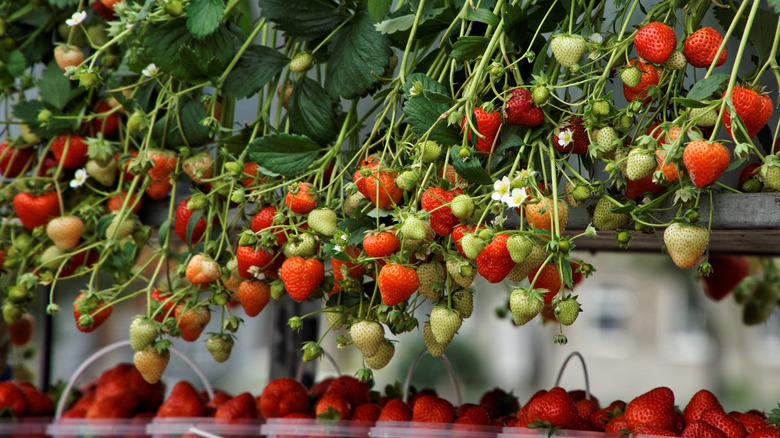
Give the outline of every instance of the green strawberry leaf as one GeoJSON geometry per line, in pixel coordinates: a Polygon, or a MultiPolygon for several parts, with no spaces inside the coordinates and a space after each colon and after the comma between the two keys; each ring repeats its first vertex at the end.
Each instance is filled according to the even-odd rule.
{"type": "Polygon", "coordinates": [[[295,133],[304,135],[319,144],[324,146],[336,139],[338,132],[338,116],[334,108],[332,101],[320,84],[309,78],[305,77],[294,84],[288,105],[288,112],[291,130],[295,133]]]}
{"type": "Polygon", "coordinates": [[[780,13],[780,0],[767,0],[768,5],[773,8],[776,13],[780,13]]]}
{"type": "Polygon", "coordinates": [[[256,139],[248,145],[250,159],[258,163],[264,168],[281,175],[294,175],[302,173],[317,157],[322,150],[320,146],[309,138],[305,136],[281,133],[265,135],[256,139]]]}
{"type": "Polygon", "coordinates": [[[223,0],[194,0],[186,7],[187,15],[187,27],[192,35],[198,38],[202,38],[209,35],[215,31],[221,22],[225,9],[225,5],[223,0]]]}
{"type": "Polygon", "coordinates": [[[290,60],[280,52],[268,47],[257,45],[252,45],[246,51],[224,82],[222,89],[225,97],[240,99],[253,95],[264,86],[275,76],[281,72],[290,60]]]}
{"type": "Polygon", "coordinates": [[[488,9],[483,8],[479,8],[474,10],[470,9],[466,10],[469,12],[466,15],[466,20],[479,22],[487,24],[493,27],[497,27],[500,22],[500,18],[488,9]]]}
{"type": "Polygon", "coordinates": [[[383,20],[390,10],[392,4],[392,0],[368,0],[367,5],[368,12],[373,22],[377,23],[383,20]]]}
{"type": "Polygon", "coordinates": [[[562,271],[565,284],[569,289],[573,289],[573,272],[570,263],[565,259],[561,264],[562,271]]]}
{"type": "Polygon", "coordinates": [[[338,223],[337,227],[338,229],[349,233],[350,238],[347,244],[351,246],[356,246],[361,244],[365,233],[367,231],[373,230],[376,226],[375,221],[364,218],[347,218],[338,223]]]}
{"type": "Polygon", "coordinates": [[[493,180],[490,175],[482,166],[479,160],[473,156],[466,161],[461,159],[458,154],[458,147],[454,146],[450,148],[450,161],[458,174],[465,179],[471,182],[481,185],[489,185],[493,184],[493,180]]]}
{"type": "Polygon", "coordinates": [[[460,142],[461,138],[458,131],[447,125],[445,120],[440,120],[440,116],[449,109],[449,105],[445,103],[439,103],[429,98],[424,94],[413,96],[411,91],[415,84],[419,84],[423,90],[443,95],[449,95],[447,88],[422,73],[416,73],[409,76],[404,87],[406,101],[403,107],[403,111],[413,132],[419,136],[423,136],[435,124],[429,135],[428,139],[445,144],[455,144],[460,142]]]}
{"type": "Polygon", "coordinates": [[[409,30],[413,25],[415,18],[415,14],[407,14],[385,20],[375,25],[377,31],[383,34],[392,34],[403,31],[409,30]]]}
{"type": "Polygon", "coordinates": [[[158,144],[170,147],[186,146],[195,147],[203,145],[210,141],[207,128],[199,123],[207,116],[204,105],[197,100],[190,98],[182,98],[177,106],[168,113],[167,117],[162,117],[153,125],[153,135],[158,144]]]}
{"type": "Polygon", "coordinates": [[[355,98],[365,94],[377,81],[376,76],[383,76],[389,64],[390,54],[390,41],[388,37],[378,32],[375,28],[368,12],[360,10],[356,13],[351,23],[337,32],[329,46],[330,57],[328,61],[325,83],[325,88],[333,98],[340,96],[347,99],[355,98]]]}
{"type": "Polygon", "coordinates": [[[687,99],[696,100],[701,100],[710,98],[715,93],[729,80],[730,75],[723,73],[717,73],[719,74],[714,74],[707,78],[696,82],[687,95],[687,99]]]}
{"type": "Polygon", "coordinates": [[[67,103],[71,91],[69,79],[64,75],[62,70],[52,61],[42,73],[41,79],[38,83],[38,89],[40,98],[60,110],[64,108],[67,103]]]}
{"type": "Polygon", "coordinates": [[[466,61],[474,59],[483,54],[488,45],[489,41],[488,37],[478,36],[463,36],[458,39],[453,46],[452,50],[450,53],[450,57],[459,61],[466,61]]]}
{"type": "Polygon", "coordinates": [[[30,126],[32,132],[41,137],[53,137],[62,133],[71,132],[74,128],[74,119],[64,118],[64,114],[50,104],[39,100],[32,100],[30,101],[23,101],[14,105],[12,111],[14,116],[30,126]],[[45,109],[51,111],[52,115],[51,120],[45,125],[41,125],[37,118],[39,113],[45,109]]]}
{"type": "Polygon", "coordinates": [[[303,40],[311,40],[326,36],[346,18],[346,14],[340,11],[337,3],[329,0],[314,1],[308,0],[259,0],[259,4],[262,9],[263,16],[276,23],[278,28],[285,32],[289,36],[297,37],[303,40]]]}
{"type": "Polygon", "coordinates": [[[683,106],[690,108],[703,108],[709,106],[709,104],[699,101],[701,100],[697,100],[686,98],[674,98],[675,102],[683,106]]]}
{"type": "MultiPolygon", "coordinates": [[[[778,19],[776,14],[762,9],[758,9],[754,18],[748,38],[748,40],[755,49],[759,59],[756,65],[760,65],[764,64],[770,55],[773,42],[773,38],[767,38],[766,35],[774,35],[778,19]]],[[[728,29],[731,25],[735,17],[735,11],[730,8],[716,8],[714,11],[716,19],[720,22],[724,29],[728,29]]],[[[732,38],[743,39],[746,16],[742,16],[738,21],[734,32],[732,38]]],[[[778,0],[771,0],[767,3],[777,10],[778,0]]]]}

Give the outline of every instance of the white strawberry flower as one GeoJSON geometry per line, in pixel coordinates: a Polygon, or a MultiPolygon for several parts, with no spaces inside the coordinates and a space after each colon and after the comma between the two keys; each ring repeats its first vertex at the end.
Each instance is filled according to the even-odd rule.
{"type": "Polygon", "coordinates": [[[340,245],[335,245],[334,248],[335,251],[338,252],[342,252],[344,251],[344,247],[340,245]]]}
{"type": "Polygon", "coordinates": [[[572,130],[567,128],[567,129],[558,132],[558,142],[559,146],[564,147],[568,146],[573,140],[573,132],[572,130]]]}
{"type": "Polygon", "coordinates": [[[511,183],[508,177],[504,176],[501,180],[494,181],[494,192],[490,197],[495,201],[499,201],[503,202],[505,196],[509,195],[511,187],[511,183]]]}
{"type": "Polygon", "coordinates": [[[594,43],[599,44],[603,41],[603,36],[599,33],[594,33],[589,36],[589,40],[594,43]]]}
{"type": "Polygon", "coordinates": [[[71,17],[71,18],[66,20],[66,22],[67,26],[72,27],[76,26],[81,23],[86,19],[87,15],[86,11],[81,11],[79,12],[75,12],[71,17]]]}
{"type": "Polygon", "coordinates": [[[146,68],[141,71],[144,76],[151,77],[157,74],[159,71],[158,67],[153,63],[150,63],[146,68]]]}
{"type": "Polygon", "coordinates": [[[71,180],[69,184],[71,188],[77,188],[81,186],[87,181],[88,175],[85,168],[83,168],[76,170],[74,177],[75,178],[71,180]]]}
{"type": "Polygon", "coordinates": [[[528,189],[525,187],[521,188],[516,188],[512,190],[511,195],[507,197],[506,204],[511,208],[516,208],[520,206],[526,202],[529,197],[528,189]]]}

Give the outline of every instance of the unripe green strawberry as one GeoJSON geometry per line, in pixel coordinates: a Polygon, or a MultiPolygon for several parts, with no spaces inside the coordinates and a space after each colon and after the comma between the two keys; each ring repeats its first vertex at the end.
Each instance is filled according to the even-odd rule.
{"type": "Polygon", "coordinates": [[[302,358],[303,362],[309,362],[319,358],[322,356],[324,350],[318,343],[310,341],[304,344],[302,348],[303,353],[302,358]]]}
{"type": "Polygon", "coordinates": [[[446,275],[444,266],[438,262],[427,262],[417,266],[417,275],[419,282],[418,292],[425,297],[425,298],[435,302],[441,297],[446,275]]]}
{"type": "Polygon", "coordinates": [[[76,77],[79,81],[79,87],[89,88],[93,87],[98,81],[98,76],[95,72],[89,71],[84,71],[77,73],[76,77]]]}
{"type": "Polygon", "coordinates": [[[569,298],[558,303],[554,310],[557,319],[562,325],[569,326],[573,324],[581,310],[580,304],[573,298],[569,298]]]}
{"type": "Polygon", "coordinates": [[[718,106],[708,106],[710,107],[698,108],[693,108],[689,110],[689,118],[694,121],[694,126],[705,127],[710,127],[715,125],[717,121],[718,115],[718,106]]]}
{"type": "Polygon", "coordinates": [[[283,251],[284,255],[288,258],[299,257],[307,258],[311,256],[315,253],[317,246],[317,241],[313,235],[307,233],[303,233],[296,236],[291,236],[285,244],[283,251]]]}
{"type": "Polygon", "coordinates": [[[678,223],[673,223],[664,230],[664,242],[670,255],[677,266],[683,269],[694,266],[706,249],[709,241],[710,232],[707,228],[697,225],[678,223]]]}
{"type": "Polygon", "coordinates": [[[632,126],[634,121],[633,117],[625,113],[619,118],[620,126],[626,129],[628,129],[632,126]]]}
{"type": "Polygon", "coordinates": [[[425,239],[427,232],[425,224],[421,219],[415,216],[409,215],[404,221],[400,229],[400,233],[402,237],[406,239],[417,240],[421,240],[425,239]]]}
{"type": "Polygon", "coordinates": [[[463,287],[469,287],[473,282],[477,273],[476,267],[472,264],[466,261],[460,261],[456,259],[451,259],[446,262],[447,270],[457,284],[463,287]]]}
{"type": "Polygon", "coordinates": [[[280,280],[274,280],[270,285],[270,292],[272,299],[276,300],[280,298],[286,294],[286,290],[282,281],[280,280]]]}
{"type": "Polygon", "coordinates": [[[462,324],[462,320],[459,314],[455,310],[441,306],[435,306],[432,310],[430,316],[430,322],[432,331],[436,341],[442,344],[449,344],[455,334],[462,324]]]}
{"type": "Polygon", "coordinates": [[[553,54],[560,65],[566,68],[570,67],[578,62],[582,56],[586,48],[586,42],[580,35],[569,35],[561,34],[553,37],[553,38],[550,44],[553,54]]]}
{"type": "Polygon", "coordinates": [[[228,360],[231,354],[234,342],[231,336],[214,334],[207,340],[206,345],[208,351],[209,351],[216,362],[222,363],[228,360]]]}
{"type": "Polygon", "coordinates": [[[597,116],[601,117],[605,117],[609,115],[611,110],[610,102],[603,100],[599,100],[592,103],[592,112],[597,116]]]}
{"type": "Polygon", "coordinates": [[[604,148],[607,153],[614,151],[618,142],[618,137],[613,127],[609,126],[606,126],[600,129],[595,137],[596,142],[604,148]]]}
{"type": "Polygon", "coordinates": [[[307,220],[309,227],[314,231],[324,236],[332,237],[337,228],[338,219],[336,213],[332,210],[325,208],[318,208],[309,212],[307,220]]]}
{"type": "Polygon", "coordinates": [[[116,240],[120,240],[132,234],[136,228],[135,222],[129,218],[122,218],[120,214],[115,214],[106,230],[106,237],[115,239],[116,240]]]}
{"type": "Polygon", "coordinates": [[[614,206],[607,198],[600,198],[595,207],[593,214],[593,225],[599,230],[614,230],[624,225],[629,220],[629,216],[625,214],[617,213],[608,210],[614,206]]]}
{"type": "Polygon", "coordinates": [[[52,245],[44,250],[41,255],[40,262],[40,266],[42,269],[57,270],[62,263],[65,262],[65,257],[64,259],[65,252],[56,247],[57,246],[52,245]]]}
{"type": "Polygon", "coordinates": [[[377,353],[381,344],[384,339],[384,326],[374,321],[367,321],[363,320],[355,323],[351,326],[349,333],[355,345],[365,357],[372,357],[377,353]]]}
{"type": "Polygon", "coordinates": [[[291,72],[298,73],[304,72],[311,68],[314,64],[314,60],[311,54],[306,52],[300,52],[293,57],[289,64],[289,68],[291,72]]]}
{"type": "Polygon", "coordinates": [[[109,187],[113,185],[116,180],[117,172],[117,165],[116,160],[111,159],[105,166],[101,166],[96,160],[90,160],[86,163],[85,168],[88,175],[104,186],[109,187]]]}
{"type": "Polygon", "coordinates": [[[31,296],[28,288],[22,285],[17,284],[9,287],[7,291],[7,296],[9,301],[18,304],[22,304],[30,301],[31,296]]]}
{"type": "Polygon", "coordinates": [[[327,307],[324,311],[326,322],[331,331],[335,331],[341,329],[346,321],[344,313],[346,309],[344,308],[346,307],[339,305],[327,307]]]}
{"type": "Polygon", "coordinates": [[[645,149],[634,148],[630,151],[626,160],[626,165],[625,176],[629,179],[636,181],[651,175],[657,166],[655,154],[645,149]]]}
{"type": "Polygon", "coordinates": [[[533,247],[531,240],[521,235],[514,235],[507,239],[506,245],[510,256],[515,263],[522,263],[528,256],[531,252],[533,247]]]}
{"type": "Polygon", "coordinates": [[[453,215],[459,219],[464,220],[470,218],[474,212],[475,206],[472,200],[469,196],[465,195],[458,195],[450,202],[450,207],[453,215]]]}
{"type": "Polygon", "coordinates": [[[415,171],[411,170],[407,170],[398,175],[396,179],[396,186],[403,190],[408,191],[416,187],[419,179],[419,174],[415,171]]]}
{"type": "Polygon", "coordinates": [[[368,367],[374,370],[378,370],[384,368],[392,358],[395,352],[395,347],[393,343],[386,339],[383,339],[376,354],[370,357],[366,357],[365,360],[368,367]]]}
{"type": "Polygon", "coordinates": [[[514,282],[520,282],[527,278],[531,270],[539,266],[543,262],[547,255],[544,249],[541,245],[533,245],[532,249],[530,253],[523,262],[516,264],[507,276],[507,279],[514,282]]]}
{"type": "Polygon", "coordinates": [[[762,165],[760,173],[763,179],[765,185],[775,191],[780,191],[780,165],[775,161],[762,165]]]}
{"type": "Polygon", "coordinates": [[[350,216],[362,205],[369,203],[369,201],[362,193],[358,191],[344,199],[343,207],[344,213],[348,216],[350,216]]]}
{"type": "Polygon", "coordinates": [[[25,312],[23,306],[7,302],[2,306],[3,318],[7,324],[11,324],[21,319],[25,312]]]}
{"type": "Polygon", "coordinates": [[[755,193],[761,190],[762,186],[762,183],[754,179],[749,179],[744,182],[741,188],[742,191],[748,193],[755,193]]]}
{"type": "Polygon", "coordinates": [[[541,107],[548,102],[550,93],[548,89],[545,86],[539,85],[534,87],[532,91],[532,99],[534,103],[537,107],[541,107]]]}
{"type": "Polygon", "coordinates": [[[463,319],[467,319],[472,315],[474,306],[473,299],[473,293],[468,290],[463,289],[459,290],[452,294],[452,306],[454,310],[458,312],[463,319]]]}
{"type": "Polygon", "coordinates": [[[482,251],[485,245],[484,240],[477,235],[469,233],[466,233],[460,241],[465,256],[471,259],[476,259],[482,251]]]}
{"type": "Polygon", "coordinates": [[[531,321],[540,313],[544,306],[544,300],[542,295],[536,291],[519,289],[510,294],[510,308],[514,323],[518,325],[523,325],[531,321]]]}
{"type": "Polygon", "coordinates": [[[152,344],[158,335],[158,332],[153,323],[148,317],[138,315],[132,321],[129,330],[129,336],[131,348],[136,351],[140,351],[145,349],[152,344]]]}
{"type": "MultiPolygon", "coordinates": [[[[434,357],[441,356],[446,348],[449,344],[449,342],[445,343],[439,343],[436,339],[433,333],[431,326],[429,322],[425,322],[423,328],[423,338],[429,353],[434,357]]],[[[4,308],[4,315],[5,313],[5,306],[4,308]]]]}
{"type": "Polygon", "coordinates": [[[625,85],[631,88],[637,87],[640,83],[642,79],[642,73],[637,66],[631,66],[624,69],[620,74],[621,78],[625,85]]]}
{"type": "Polygon", "coordinates": [[[427,140],[417,145],[420,150],[420,154],[422,162],[427,164],[436,161],[439,157],[441,153],[441,146],[436,142],[431,140],[427,140]]]}
{"type": "Polygon", "coordinates": [[[684,69],[687,65],[687,61],[683,52],[679,50],[674,50],[670,56],[662,65],[665,68],[669,70],[680,70],[684,69]]]}
{"type": "Polygon", "coordinates": [[[179,0],[169,0],[165,3],[164,8],[165,12],[172,17],[179,17],[183,12],[183,3],[179,0]]]}

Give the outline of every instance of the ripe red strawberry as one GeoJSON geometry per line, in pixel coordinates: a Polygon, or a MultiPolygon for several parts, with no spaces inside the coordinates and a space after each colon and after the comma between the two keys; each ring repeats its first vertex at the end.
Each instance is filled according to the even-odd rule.
{"type": "Polygon", "coordinates": [[[16,347],[22,347],[28,344],[32,338],[35,320],[31,314],[27,313],[14,322],[8,324],[9,339],[12,345],[16,347]]]}
{"type": "Polygon", "coordinates": [[[23,148],[10,146],[7,142],[0,143],[0,175],[1,175],[7,178],[14,178],[20,175],[25,170],[30,170],[34,153],[34,148],[23,148]]]}
{"type": "Polygon", "coordinates": [[[455,226],[461,222],[452,212],[451,207],[445,204],[450,202],[456,195],[463,194],[462,190],[458,189],[447,191],[441,188],[430,188],[423,193],[421,204],[422,209],[430,212],[430,218],[431,226],[437,234],[445,236],[450,234],[455,226]]]}
{"type": "Polygon", "coordinates": [[[251,161],[244,163],[242,176],[247,176],[246,178],[241,180],[241,182],[244,187],[248,187],[261,184],[265,182],[264,178],[261,174],[258,178],[258,163],[251,161]]]}
{"type": "Polygon", "coordinates": [[[101,101],[95,105],[92,111],[92,116],[95,117],[88,122],[85,122],[82,127],[89,137],[95,137],[101,134],[105,137],[114,133],[118,130],[120,121],[118,111],[114,111],[110,105],[106,101],[101,101]]]}
{"type": "Polygon", "coordinates": [[[211,258],[208,254],[196,254],[189,261],[185,271],[186,278],[193,284],[197,285],[215,282],[221,275],[221,269],[218,263],[211,258]]]}
{"type": "Polygon", "coordinates": [[[492,242],[486,245],[482,251],[476,259],[477,270],[479,274],[491,283],[497,283],[503,280],[509,273],[515,265],[508,251],[506,242],[510,236],[506,234],[499,234],[494,237],[492,242]]]}
{"type": "Polygon", "coordinates": [[[413,413],[409,406],[401,399],[391,399],[383,407],[377,420],[378,421],[411,421],[413,413]]]}
{"type": "Polygon", "coordinates": [[[64,71],[68,67],[78,67],[84,60],[84,55],[80,48],[73,44],[67,45],[63,44],[55,46],[54,55],[57,65],[64,71]]]}
{"type": "Polygon", "coordinates": [[[668,387],[658,387],[633,399],[626,407],[625,416],[628,426],[632,429],[640,424],[650,426],[669,431],[673,430],[674,424],[674,394],[668,387]]]}
{"type": "Polygon", "coordinates": [[[260,395],[258,405],[262,417],[267,419],[272,418],[281,418],[293,413],[306,413],[309,409],[309,405],[308,394],[305,387],[299,382],[293,379],[287,378],[278,378],[269,382],[260,395]]]}
{"type": "Polygon", "coordinates": [[[98,401],[96,400],[87,410],[84,418],[95,419],[107,419],[130,418],[137,409],[139,402],[139,397],[135,392],[128,388],[124,388],[121,392],[107,396],[98,401]]]}
{"type": "Polygon", "coordinates": [[[214,414],[214,418],[219,419],[228,419],[232,420],[239,419],[253,419],[257,418],[257,408],[254,397],[249,392],[244,392],[219,405],[214,414]]]}
{"type": "Polygon", "coordinates": [[[674,433],[674,432],[642,424],[641,424],[632,429],[632,436],[636,437],[643,436],[650,436],[655,437],[659,436],[678,437],[678,434],[674,433]]]}
{"type": "Polygon", "coordinates": [[[31,230],[40,226],[45,225],[53,218],[59,215],[59,205],[58,196],[55,191],[51,191],[38,196],[25,192],[21,192],[14,196],[13,201],[14,211],[26,229],[31,230]]]}
{"type": "Polygon", "coordinates": [[[577,411],[575,406],[568,393],[561,388],[557,387],[535,397],[529,401],[529,405],[525,418],[531,422],[549,422],[552,427],[565,428],[577,420],[577,411]]]}
{"type": "Polygon", "coordinates": [[[485,426],[490,424],[490,414],[482,406],[468,403],[458,406],[457,417],[453,424],[462,424],[481,425],[485,426]]]}
{"type": "Polygon", "coordinates": [[[284,261],[279,272],[280,277],[289,295],[295,300],[300,302],[306,299],[324,281],[324,267],[321,261],[313,258],[306,259],[299,257],[292,257],[284,261]]]}
{"type": "Polygon", "coordinates": [[[211,320],[211,316],[209,307],[205,305],[192,308],[187,308],[185,304],[179,304],[174,309],[175,316],[177,320],[177,326],[181,331],[181,338],[188,342],[194,342],[199,338],[205,328],[211,320]]]}
{"type": "Polygon", "coordinates": [[[713,408],[702,413],[701,420],[711,425],[716,427],[725,433],[728,438],[745,438],[747,435],[747,431],[744,425],[735,418],[731,416],[721,409],[713,408]]]}
{"type": "Polygon", "coordinates": [[[587,132],[584,126],[584,119],[580,116],[571,116],[566,118],[559,124],[557,130],[553,131],[552,144],[556,149],[563,153],[572,153],[582,155],[587,153],[590,142],[587,132]]]}
{"type": "Polygon", "coordinates": [[[317,196],[315,191],[308,183],[298,182],[296,187],[288,192],[286,196],[286,206],[295,213],[303,215],[307,214],[317,206],[317,196]]]}
{"type": "Polygon", "coordinates": [[[629,199],[635,199],[648,193],[652,194],[656,194],[660,192],[665,188],[663,185],[653,182],[653,176],[652,174],[637,180],[626,179],[625,195],[629,199]]]}
{"type": "Polygon", "coordinates": [[[368,256],[381,258],[390,256],[399,250],[401,242],[395,233],[387,231],[381,231],[377,232],[368,232],[364,235],[363,242],[363,248],[368,256]]]}
{"type": "Polygon", "coordinates": [[[642,77],[640,83],[634,87],[630,87],[624,83],[623,86],[624,96],[628,102],[638,99],[647,104],[652,98],[647,93],[647,89],[651,86],[659,84],[660,76],[657,68],[651,64],[644,63],[637,59],[629,61],[629,65],[636,65],[642,72],[642,77]]]}
{"type": "Polygon", "coordinates": [[[401,200],[404,191],[396,185],[396,172],[386,170],[382,164],[377,161],[371,156],[361,163],[361,165],[356,171],[353,176],[353,180],[359,191],[361,193],[380,209],[391,209],[401,200]]]}
{"type": "Polygon", "coordinates": [[[725,171],[728,167],[730,160],[730,153],[722,144],[715,142],[709,142],[701,140],[689,142],[685,148],[683,154],[683,162],[688,172],[692,182],[698,187],[702,188],[715,182],[725,171]]]}
{"type": "Polygon", "coordinates": [[[419,288],[419,279],[417,273],[413,268],[404,266],[396,263],[391,263],[382,267],[377,280],[378,287],[382,297],[382,301],[388,306],[392,306],[401,303],[411,296],[419,288]]]}
{"type": "Polygon", "coordinates": [[[562,281],[555,263],[548,263],[541,268],[538,267],[533,269],[529,272],[528,279],[532,284],[534,289],[546,289],[548,292],[543,293],[545,304],[550,305],[553,299],[561,289],[563,285],[562,281]]]}
{"type": "MultiPolygon", "coordinates": [[[[714,60],[718,49],[724,39],[716,29],[709,27],[705,27],[696,31],[685,40],[683,48],[683,53],[689,64],[699,68],[709,67],[714,60]]],[[[724,64],[727,58],[727,49],[725,47],[717,61],[716,66],[720,66],[724,64]]]]}
{"type": "Polygon", "coordinates": [[[749,434],[761,429],[766,428],[769,424],[767,420],[758,415],[750,413],[744,413],[733,411],[728,414],[741,422],[746,429],[749,434]]]}
{"type": "Polygon", "coordinates": [[[723,410],[722,406],[716,396],[711,392],[705,389],[702,389],[693,395],[683,412],[685,423],[689,424],[696,420],[700,420],[703,413],[711,409],[718,409],[723,410]]]}
{"type": "Polygon", "coordinates": [[[181,380],[173,387],[169,396],[157,411],[156,417],[201,417],[206,416],[208,409],[205,403],[191,383],[185,380],[181,380]]]}
{"type": "Polygon", "coordinates": [[[171,173],[175,170],[177,161],[176,154],[172,151],[157,149],[149,149],[145,154],[146,158],[153,160],[154,164],[148,173],[153,180],[160,181],[165,181],[169,179],[171,173]]]}
{"type": "Polygon", "coordinates": [[[357,406],[352,410],[351,420],[358,422],[376,422],[383,408],[379,404],[375,403],[365,403],[357,406]]]}
{"type": "MultiPolygon", "coordinates": [[[[501,122],[501,113],[496,111],[489,113],[478,107],[474,109],[474,126],[477,130],[484,138],[478,137],[476,149],[483,154],[488,154],[492,152],[497,144],[497,135],[501,122]]],[[[468,137],[471,141],[471,131],[465,116],[461,124],[464,131],[468,129],[468,137]]]]}
{"type": "Polygon", "coordinates": [[[252,231],[256,233],[266,230],[273,233],[276,238],[276,244],[280,246],[287,242],[287,233],[282,229],[274,231],[277,227],[274,220],[277,214],[277,208],[274,206],[269,206],[262,209],[252,218],[251,225],[252,231]]]}
{"type": "Polygon", "coordinates": [[[677,45],[677,39],[673,29],[665,24],[657,22],[652,22],[645,25],[637,31],[634,37],[634,47],[639,57],[652,63],[657,64],[661,64],[669,58],[677,45]]]}
{"type": "Polygon", "coordinates": [[[167,198],[170,194],[172,189],[172,185],[170,180],[157,181],[155,180],[150,180],[149,185],[145,191],[145,194],[154,200],[161,200],[167,198]]]}
{"type": "Polygon", "coordinates": [[[605,431],[607,424],[611,418],[618,416],[622,416],[626,406],[626,403],[621,400],[615,400],[608,406],[606,408],[600,409],[592,413],[589,418],[593,430],[598,431],[605,431]]]}
{"type": "Polygon", "coordinates": [[[61,163],[64,169],[75,169],[85,165],[88,159],[87,152],[88,147],[83,136],[75,134],[60,134],[51,144],[51,149],[59,163],[61,163]]]}
{"type": "Polygon", "coordinates": [[[129,195],[125,189],[121,189],[119,194],[110,197],[107,202],[107,209],[111,212],[120,211],[126,200],[133,213],[137,213],[140,209],[142,205],[141,198],[139,195],[135,194],[129,195]]]}
{"type": "Polygon", "coordinates": [[[88,333],[93,331],[102,325],[109,317],[112,314],[113,306],[106,306],[103,300],[94,295],[87,297],[85,293],[80,293],[74,301],[73,308],[73,313],[77,329],[82,332],[88,333]],[[88,314],[92,320],[92,325],[85,324],[81,317],[88,314]]]}
{"type": "Polygon", "coordinates": [[[480,399],[479,404],[486,409],[492,418],[499,418],[508,415],[515,414],[520,408],[520,406],[518,398],[510,392],[510,394],[500,388],[497,387],[484,393],[480,399]]]}
{"type": "Polygon", "coordinates": [[[166,316],[173,316],[173,309],[176,304],[176,300],[173,299],[173,295],[166,292],[162,292],[158,289],[154,288],[151,293],[151,298],[155,301],[152,301],[152,311],[162,306],[164,308],[156,314],[154,319],[159,322],[162,322],[166,316]]]}
{"type": "Polygon", "coordinates": [[[349,420],[351,417],[351,405],[343,397],[336,395],[324,395],[317,403],[315,409],[315,415],[319,418],[323,418],[343,420],[349,420]]]}
{"type": "Polygon", "coordinates": [[[325,396],[332,395],[343,397],[350,405],[355,406],[370,402],[370,386],[366,383],[359,380],[351,376],[341,376],[331,381],[324,393],[325,396]]]}
{"type": "Polygon", "coordinates": [[[106,21],[113,21],[118,18],[114,12],[115,4],[120,2],[123,0],[94,0],[90,5],[92,9],[106,21]]]}
{"type": "Polygon", "coordinates": [[[239,285],[238,292],[238,298],[247,315],[251,317],[257,316],[271,300],[270,287],[267,282],[260,280],[245,280],[239,285]]]}
{"type": "Polygon", "coordinates": [[[624,414],[614,417],[608,421],[605,430],[606,433],[619,434],[623,434],[627,431],[630,431],[630,428],[624,414]]]}
{"type": "Polygon", "coordinates": [[[451,423],[455,418],[455,410],[452,404],[447,400],[431,395],[423,395],[415,401],[413,406],[412,419],[413,422],[444,423],[451,423]]]}
{"type": "Polygon", "coordinates": [[[742,256],[731,256],[711,255],[708,260],[714,270],[707,276],[700,276],[703,282],[705,294],[711,299],[715,301],[719,301],[729,294],[749,273],[749,263],[746,257],[742,256]]]}
{"type": "MultiPolygon", "coordinates": [[[[755,137],[758,133],[768,122],[773,112],[773,105],[770,97],[766,94],[760,94],[753,89],[736,86],[732,90],[731,99],[735,109],[736,113],[742,121],[750,139],[755,137]]],[[[739,128],[732,128],[732,121],[730,112],[725,108],[722,118],[724,127],[732,139],[735,138],[732,129],[737,132],[739,128]]],[[[725,90],[721,98],[725,97],[725,90]]]]}
{"type": "Polygon", "coordinates": [[[33,416],[41,416],[52,415],[54,412],[54,405],[51,396],[38,390],[34,385],[28,382],[14,382],[24,394],[27,400],[27,406],[26,415],[33,416]]]}
{"type": "Polygon", "coordinates": [[[725,433],[719,429],[701,420],[695,420],[689,423],[688,422],[680,437],[687,438],[726,438],[725,433]]]}
{"type": "Polygon", "coordinates": [[[261,248],[256,249],[250,246],[239,246],[236,250],[236,257],[238,265],[237,269],[240,276],[247,279],[254,279],[256,274],[269,267],[274,256],[272,252],[261,248]]]}
{"type": "Polygon", "coordinates": [[[780,428],[770,426],[766,428],[755,431],[749,434],[746,438],[780,438],[780,428]]]}
{"type": "Polygon", "coordinates": [[[191,210],[187,208],[187,204],[190,199],[189,197],[183,200],[178,204],[175,215],[175,222],[174,227],[176,235],[183,241],[193,245],[200,241],[206,231],[207,225],[205,221],[202,217],[197,221],[192,229],[189,241],[187,238],[187,232],[189,225],[190,219],[196,210],[191,210]]]}
{"type": "Polygon", "coordinates": [[[511,91],[511,96],[504,105],[504,118],[505,122],[511,125],[534,127],[539,126],[544,120],[544,114],[543,110],[533,104],[531,91],[521,88],[516,88],[511,91]]]}

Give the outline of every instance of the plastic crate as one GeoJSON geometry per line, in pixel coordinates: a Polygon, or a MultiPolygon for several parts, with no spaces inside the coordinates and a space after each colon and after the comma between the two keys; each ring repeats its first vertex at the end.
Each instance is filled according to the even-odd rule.
{"type": "Polygon", "coordinates": [[[406,437],[425,438],[496,438],[501,431],[502,433],[502,428],[494,426],[481,426],[461,424],[445,423],[401,422],[377,422],[368,435],[375,438],[402,438],[406,437]]]}
{"type": "Polygon", "coordinates": [[[125,438],[137,437],[142,438],[148,437],[146,430],[149,419],[95,419],[65,418],[54,421],[46,427],[46,432],[49,436],[61,438],[80,437],[113,436],[121,436],[125,438]]]}
{"type": "MultiPolygon", "coordinates": [[[[505,427],[502,432],[498,434],[497,438],[511,438],[534,437],[549,437],[549,430],[544,428],[537,429],[521,427],[505,427]]],[[[588,431],[581,431],[573,430],[559,429],[554,432],[553,436],[559,437],[582,438],[603,438],[613,436],[610,434],[605,434],[604,432],[588,431]]],[[[614,433],[614,438],[618,438],[620,436],[614,433]]]]}
{"type": "Polygon", "coordinates": [[[3,419],[0,423],[0,436],[5,437],[17,437],[32,438],[45,437],[47,427],[52,421],[50,417],[34,417],[30,418],[24,418],[17,421],[10,419],[3,419]]]}
{"type": "Polygon", "coordinates": [[[309,438],[326,437],[358,438],[369,437],[369,432],[374,423],[368,422],[339,421],[329,420],[302,419],[268,419],[260,430],[265,437],[272,438],[309,437],[309,438]]]}
{"type": "Polygon", "coordinates": [[[261,427],[264,420],[229,420],[209,418],[157,418],[148,424],[146,429],[148,436],[153,438],[208,437],[223,437],[227,438],[256,437],[261,436],[261,427]]]}

